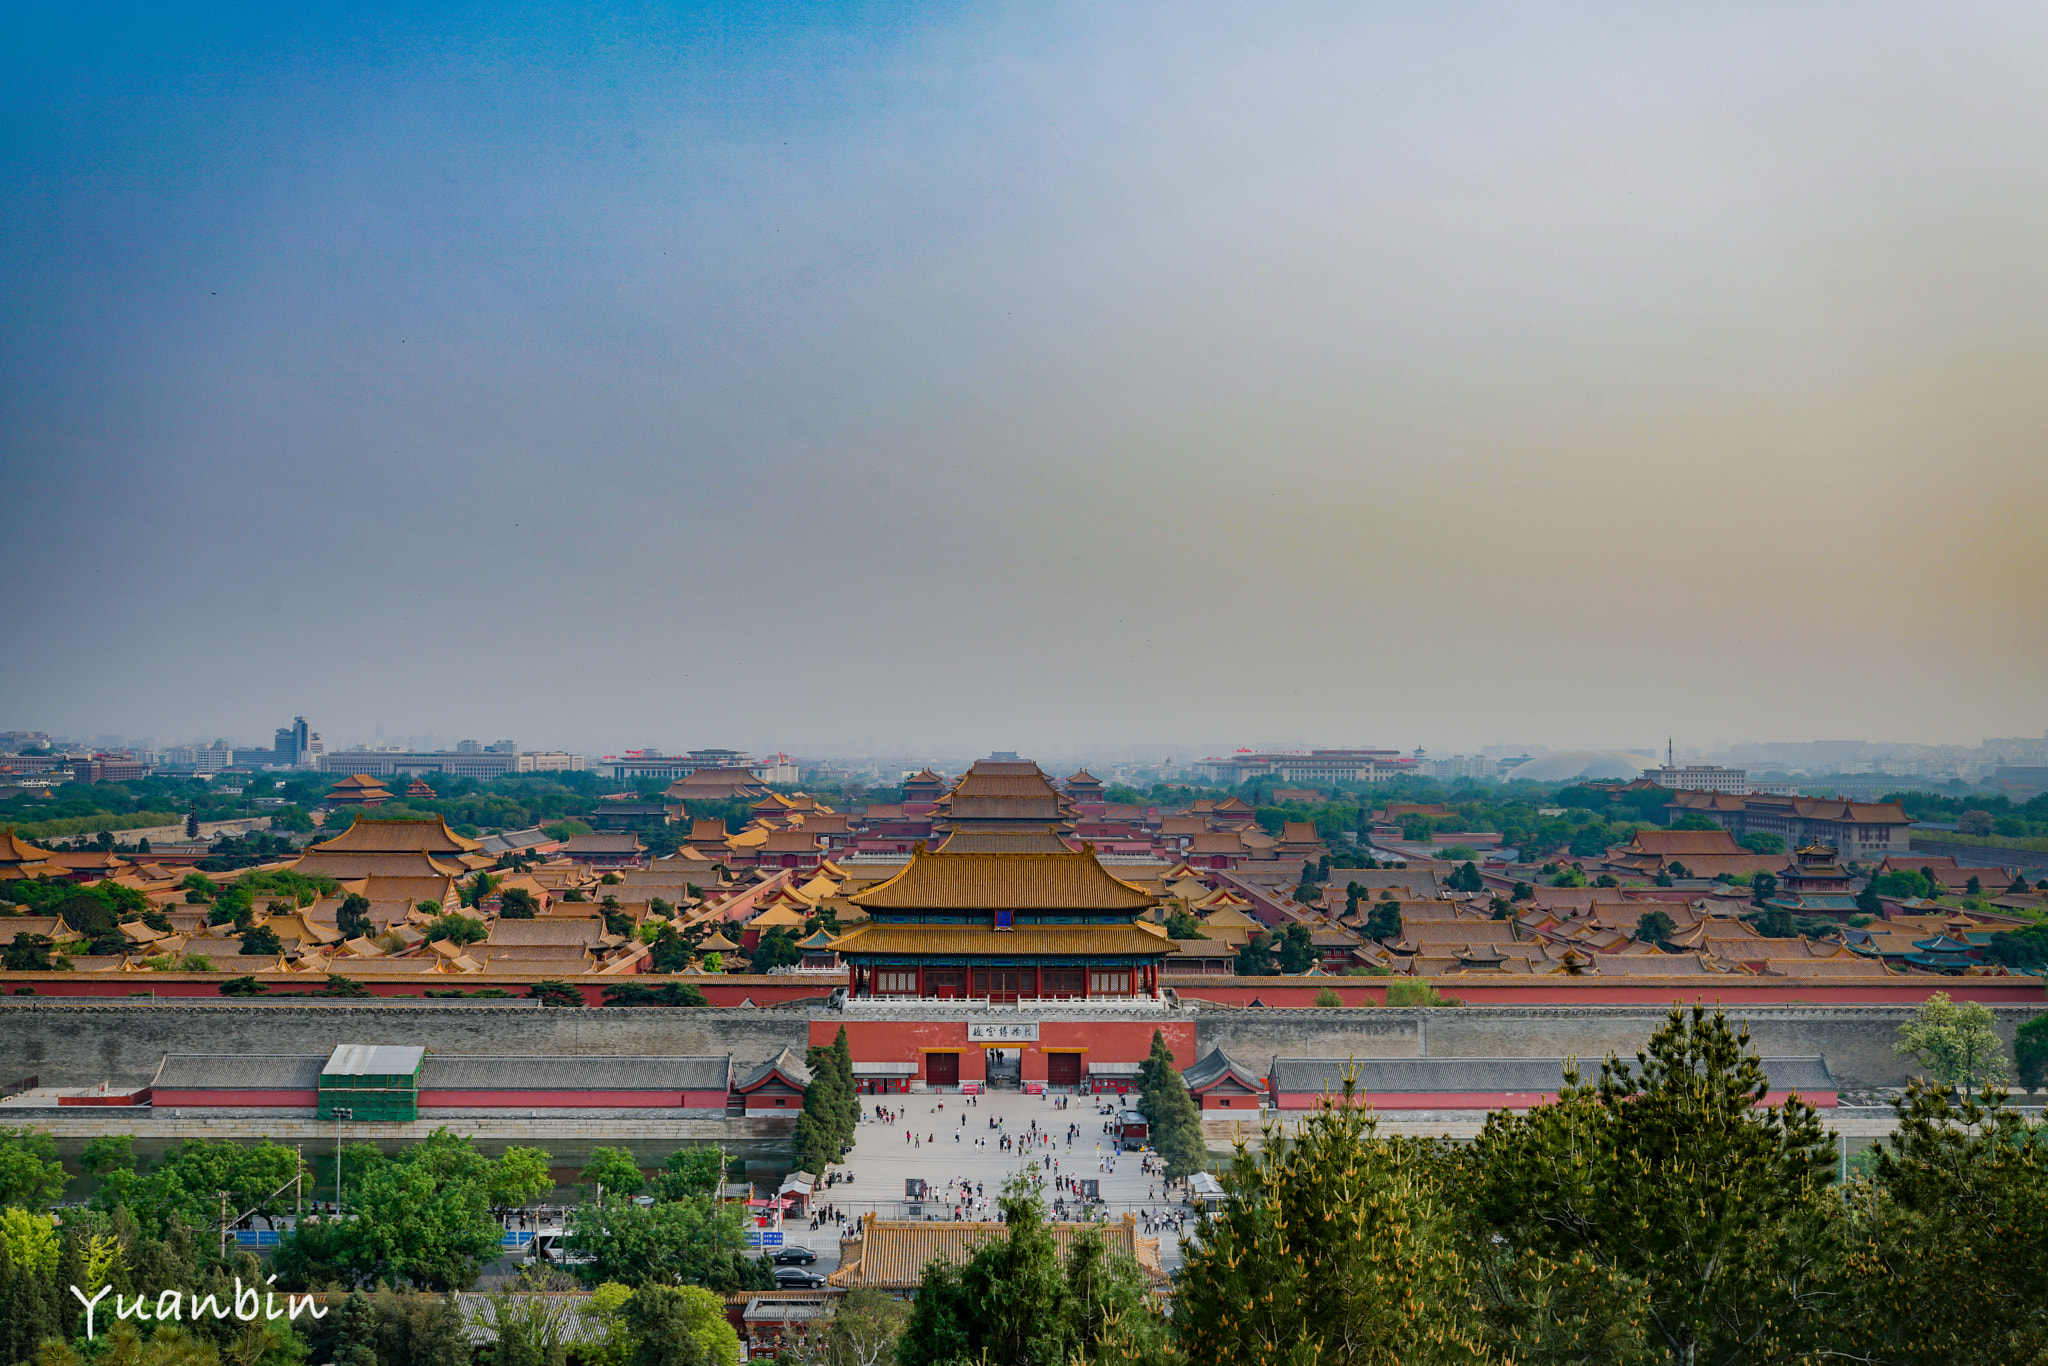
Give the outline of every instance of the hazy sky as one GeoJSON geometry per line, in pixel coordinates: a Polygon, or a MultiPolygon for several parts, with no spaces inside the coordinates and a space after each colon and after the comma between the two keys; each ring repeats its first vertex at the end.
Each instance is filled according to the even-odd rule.
{"type": "Polygon", "coordinates": [[[336,743],[388,728],[608,751],[629,745],[1052,750],[1129,743],[1615,744],[1855,737],[1967,742],[2048,728],[2048,11],[2043,5],[926,3],[869,4],[17,7],[0,54],[0,551],[15,590],[0,727],[264,738],[298,712],[336,743]]]}

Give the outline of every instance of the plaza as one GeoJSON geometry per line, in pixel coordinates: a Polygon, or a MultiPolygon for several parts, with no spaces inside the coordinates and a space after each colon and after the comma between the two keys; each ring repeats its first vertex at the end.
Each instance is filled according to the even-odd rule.
{"type": "MultiPolygon", "coordinates": [[[[1144,1172],[1144,1153],[1115,1151],[1115,1141],[1103,1128],[1115,1118],[1115,1097],[1034,1095],[1008,1090],[978,1095],[930,1092],[860,1097],[865,1105],[854,1148],[836,1168],[840,1184],[818,1188],[813,1204],[831,1208],[852,1229],[860,1215],[872,1212],[885,1219],[921,1217],[951,1221],[958,1206],[962,1220],[993,1220],[1001,1187],[1013,1175],[1035,1171],[1047,1181],[1043,1199],[1050,1213],[1055,1197],[1067,1200],[1065,1218],[1139,1216],[1141,1234],[1160,1237],[1161,1262],[1169,1271],[1179,1266],[1178,1236],[1160,1217],[1191,1214],[1176,1193],[1169,1197],[1163,1177],[1144,1172]],[[1086,1217],[1078,1213],[1078,1196],[1060,1194],[1053,1186],[1054,1177],[1099,1181],[1099,1197],[1086,1217]],[[906,1199],[907,1181],[922,1180],[930,1193],[922,1202],[906,1199]],[[972,1210],[961,1205],[962,1182],[978,1202],[972,1210]],[[897,1116],[889,1122],[875,1118],[877,1104],[897,1116]],[[1006,1152],[998,1141],[1007,1134],[1014,1143],[1006,1152]],[[1069,1125],[1079,1130],[1069,1141],[1069,1125]]],[[[794,1218],[785,1227],[786,1242],[810,1247],[820,1256],[815,1270],[827,1272],[838,1265],[838,1224],[835,1218],[814,1231],[794,1218]]]]}

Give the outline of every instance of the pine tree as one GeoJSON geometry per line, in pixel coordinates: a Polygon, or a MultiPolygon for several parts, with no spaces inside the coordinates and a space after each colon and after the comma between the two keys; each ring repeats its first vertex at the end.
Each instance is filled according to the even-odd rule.
{"type": "Polygon", "coordinates": [[[1186,1250],[1176,1290],[1172,1330],[1183,1357],[1193,1362],[1256,1366],[1290,1366],[1339,1361],[1364,1366],[1443,1366],[1485,1361],[1489,1358],[1465,1312],[1469,1296],[1465,1265],[1449,1245],[1441,1196],[1441,1161],[1428,1143],[1378,1138],[1373,1117],[1348,1084],[1344,1095],[1311,1114],[1293,1137],[1274,1131],[1259,1154],[1239,1144],[1233,1169],[1224,1179],[1229,1203],[1186,1250]]]}
{"type": "Polygon", "coordinates": [[[1139,1109],[1145,1114],[1150,1130],[1152,1147],[1166,1159],[1168,1180],[1178,1180],[1207,1167],[1207,1151],[1201,1128],[1201,1116],[1160,1030],[1155,1030],[1151,1052],[1141,1067],[1139,1109]]]}
{"type": "Polygon", "coordinates": [[[854,1075],[850,1047],[844,1025],[838,1029],[832,1048],[832,1060],[841,1088],[844,1101],[844,1112],[842,1134],[842,1149],[850,1149],[856,1140],[861,1108],[861,1102],[854,1075]]]}
{"type": "Polygon", "coordinates": [[[1610,1058],[1594,1085],[1569,1078],[1558,1102],[1520,1115],[1497,1112],[1457,1159],[1466,1217],[1463,1247],[1487,1291],[1480,1297],[1503,1348],[1532,1326],[1557,1329],[1557,1279],[1574,1266],[1600,1267],[1605,1279],[1579,1278],[1573,1309],[1585,1334],[1616,1340],[1609,1361],[1655,1347],[1675,1362],[1794,1361],[1814,1346],[1835,1295],[1825,1273],[1837,1260],[1835,1218],[1841,1206],[1825,1192],[1835,1149],[1815,1110],[1794,1098],[1773,1109],[1759,1105],[1770,1085],[1754,1049],[1722,1016],[1696,1007],[1671,1014],[1633,1066],[1610,1058]]]}

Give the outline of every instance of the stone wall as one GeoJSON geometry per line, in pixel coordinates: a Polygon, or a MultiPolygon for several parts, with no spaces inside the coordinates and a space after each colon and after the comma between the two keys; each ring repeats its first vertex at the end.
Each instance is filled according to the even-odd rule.
{"type": "MultiPolygon", "coordinates": [[[[1328,1057],[1333,1056],[1578,1056],[1591,1076],[1610,1053],[1631,1059],[1668,1015],[1667,1009],[1649,1007],[1462,1007],[1446,1009],[1405,1008],[1205,1010],[1198,1017],[1198,1052],[1220,1046],[1259,1072],[1276,1056],[1328,1057]]],[[[1757,1052],[1767,1056],[1823,1055],[1841,1087],[1856,1088],[1903,1085],[1914,1068],[1891,1051],[1899,1025],[1913,1014],[1910,1008],[1881,1006],[1818,1007],[1782,1006],[1731,1012],[1731,1019],[1746,1024],[1757,1052]]],[[[2037,1008],[1991,1007],[2008,1047],[2018,1026],[2041,1011],[2037,1008]]]]}
{"type": "MultiPolygon", "coordinates": [[[[165,1052],[323,1053],[339,1042],[419,1044],[444,1053],[542,1054],[732,1054],[741,1069],[807,1042],[810,1022],[841,1023],[838,1013],[797,1009],[526,1009],[400,1004],[77,1005],[54,1002],[0,1005],[0,1072],[38,1076],[42,1087],[86,1086],[105,1081],[118,1091],[147,1084],[165,1052]]],[[[1257,1070],[1276,1056],[1579,1056],[1592,1072],[1610,1052],[1631,1058],[1668,1014],[1662,1007],[1471,1006],[1445,1009],[1363,1008],[1194,1009],[1198,1054],[1220,1045],[1257,1070]]],[[[1764,1055],[1823,1055],[1845,1089],[1901,1085],[1910,1066],[1891,1052],[1898,1025],[1913,1013],[1905,1006],[1770,1006],[1734,1012],[1764,1055]]],[[[1993,1006],[2000,1031],[2009,1045],[2015,1028],[2041,1009],[1993,1006]]]]}
{"type": "Polygon", "coordinates": [[[665,1055],[732,1054],[739,1070],[772,1057],[786,1046],[805,1047],[809,1011],[755,1008],[633,1008],[531,1009],[396,1004],[80,1005],[53,1003],[0,1005],[0,1071],[37,1076],[42,1087],[86,1086],[105,1081],[118,1091],[148,1084],[166,1053],[323,1054],[339,1042],[421,1045],[442,1053],[665,1055]]]}

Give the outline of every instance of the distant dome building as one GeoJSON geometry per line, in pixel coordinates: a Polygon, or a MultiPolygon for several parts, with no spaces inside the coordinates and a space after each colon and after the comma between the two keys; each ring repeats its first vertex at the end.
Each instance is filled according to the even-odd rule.
{"type": "Polygon", "coordinates": [[[1506,775],[1508,780],[1527,780],[1541,782],[1562,782],[1577,779],[1597,781],[1633,781],[1656,763],[1652,757],[1612,751],[1567,751],[1544,755],[1519,765],[1506,775]]]}

